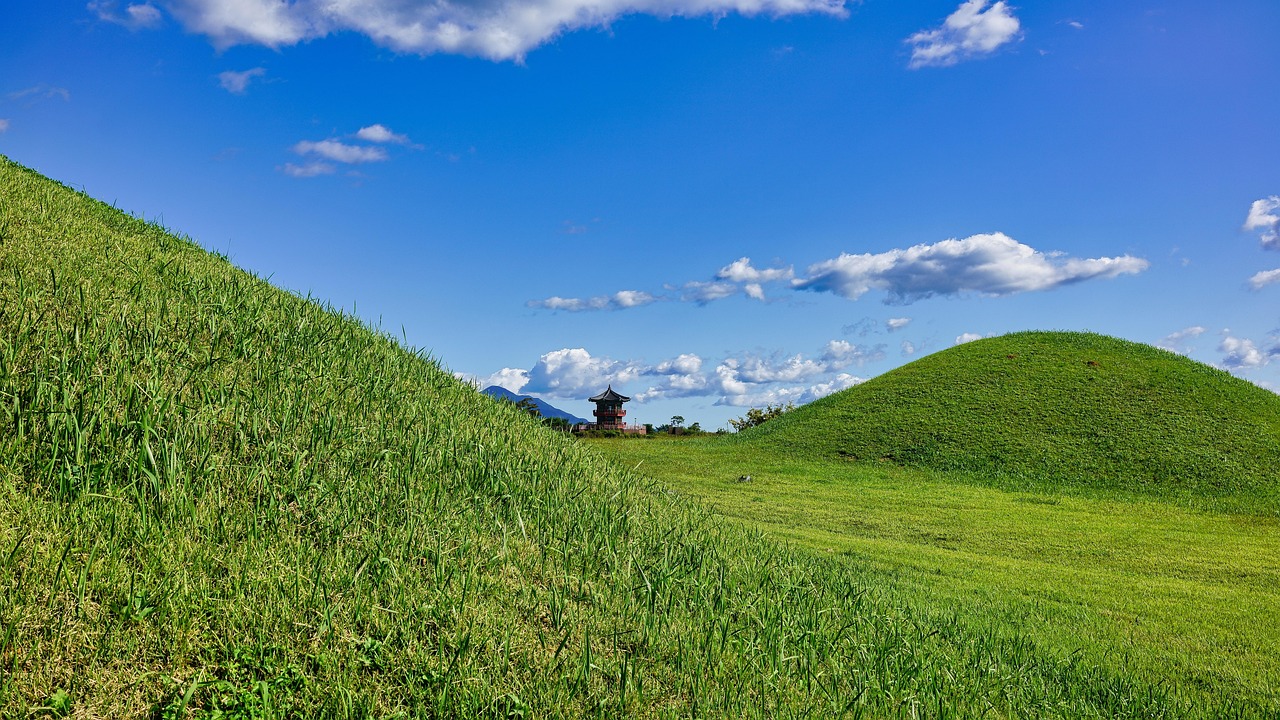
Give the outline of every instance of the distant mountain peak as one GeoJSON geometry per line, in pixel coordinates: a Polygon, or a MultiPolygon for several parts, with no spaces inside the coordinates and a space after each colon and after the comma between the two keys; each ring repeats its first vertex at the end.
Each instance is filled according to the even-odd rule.
{"type": "Polygon", "coordinates": [[[572,424],[585,423],[589,421],[555,407],[543,400],[529,395],[523,395],[515,393],[501,386],[494,385],[484,388],[481,392],[497,399],[504,399],[516,403],[526,399],[531,401],[542,417],[551,418],[563,418],[572,424]]]}

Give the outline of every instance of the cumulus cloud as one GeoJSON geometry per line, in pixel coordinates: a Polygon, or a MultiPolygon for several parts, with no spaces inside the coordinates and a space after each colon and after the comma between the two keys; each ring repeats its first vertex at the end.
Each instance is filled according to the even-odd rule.
{"type": "Polygon", "coordinates": [[[900,348],[900,352],[903,357],[908,357],[913,355],[916,351],[916,347],[911,341],[902,341],[900,348]]]}
{"type": "Polygon", "coordinates": [[[1219,352],[1223,353],[1222,365],[1226,368],[1244,370],[1255,368],[1268,364],[1270,357],[1270,353],[1265,353],[1258,349],[1252,339],[1238,338],[1226,334],[1219,346],[1219,352]]]}
{"type": "Polygon", "coordinates": [[[248,88],[253,79],[264,76],[267,70],[261,66],[243,71],[224,71],[218,75],[220,86],[232,94],[244,94],[248,88]]]}
{"type": "Polygon", "coordinates": [[[319,141],[301,141],[295,144],[292,149],[296,154],[303,155],[314,154],[329,160],[349,164],[356,164],[385,161],[389,158],[384,148],[354,145],[331,139],[319,141]]]}
{"type": "Polygon", "coordinates": [[[346,31],[362,34],[381,46],[408,53],[451,53],[484,57],[496,60],[521,60],[528,52],[566,32],[595,27],[607,27],[623,15],[648,14],[663,18],[706,16],[720,17],[732,13],[777,17],[800,14],[848,15],[843,0],[501,0],[442,2],[431,0],[293,0],[158,0],[189,30],[206,35],[220,48],[242,43],[279,47],[346,31]]]}
{"type": "Polygon", "coordinates": [[[989,0],[966,0],[938,28],[915,33],[906,42],[912,46],[912,52],[909,67],[913,69],[931,66],[950,66],[962,61],[991,54],[1001,46],[1018,39],[1020,32],[1020,23],[1004,0],[989,5],[989,0]]]}
{"type": "Polygon", "coordinates": [[[961,240],[953,239],[875,254],[842,254],[837,258],[811,265],[808,269],[809,278],[793,280],[796,288],[834,293],[854,301],[872,289],[885,290],[888,303],[906,304],[936,295],[957,295],[968,291],[992,296],[1050,289],[1086,280],[1141,272],[1149,266],[1148,261],[1127,255],[1089,259],[1065,258],[1057,254],[1042,253],[1001,233],[974,235],[961,240]]]}
{"type": "Polygon", "coordinates": [[[1167,335],[1156,343],[1157,346],[1175,353],[1186,355],[1190,353],[1191,349],[1189,342],[1206,332],[1206,328],[1199,326],[1190,326],[1167,335]]]}
{"type": "Polygon", "coordinates": [[[302,178],[306,178],[332,174],[336,171],[335,167],[328,163],[317,161],[313,161],[302,165],[298,165],[293,163],[286,163],[278,168],[282,172],[293,177],[302,178]]]}
{"type": "Polygon", "coordinates": [[[124,26],[132,30],[157,28],[163,21],[162,12],[155,6],[149,3],[128,4],[121,13],[118,9],[118,3],[111,0],[96,0],[88,4],[88,9],[93,12],[101,20],[124,26]]]}
{"type": "Polygon", "coordinates": [[[523,391],[562,397],[590,396],[610,385],[623,385],[634,382],[640,377],[644,369],[640,363],[617,361],[604,357],[593,357],[585,348],[566,348],[541,355],[539,360],[528,372],[528,381],[523,391]]]}
{"type": "Polygon", "coordinates": [[[662,298],[643,291],[623,290],[610,295],[604,295],[587,298],[567,298],[554,296],[541,300],[531,300],[526,303],[527,307],[572,312],[578,312],[596,310],[615,310],[632,308],[654,303],[662,298]]]}
{"type": "Polygon", "coordinates": [[[374,125],[363,127],[356,133],[356,137],[362,140],[379,143],[409,144],[410,141],[407,135],[395,133],[385,126],[381,124],[374,124],[374,125]]]}
{"type": "Polygon", "coordinates": [[[908,317],[898,317],[894,318],[890,318],[885,322],[889,332],[893,332],[905,327],[910,323],[912,319],[908,317]]]}
{"type": "Polygon", "coordinates": [[[955,345],[959,345],[981,339],[985,336],[977,333],[972,333],[966,332],[956,337],[954,343],[955,345]]]}
{"type": "Polygon", "coordinates": [[[1259,231],[1261,245],[1266,249],[1280,250],[1280,196],[1272,196],[1257,200],[1252,203],[1244,225],[1246,231],[1259,231]]]}
{"type": "Polygon", "coordinates": [[[479,390],[494,386],[502,387],[514,393],[520,393],[522,388],[529,383],[528,372],[522,369],[514,368],[502,368],[501,370],[486,376],[476,376],[469,378],[479,390]]]}
{"type": "Polygon", "coordinates": [[[1249,279],[1250,286],[1255,290],[1259,290],[1268,285],[1280,283],[1280,268],[1271,270],[1258,272],[1249,279]]]}

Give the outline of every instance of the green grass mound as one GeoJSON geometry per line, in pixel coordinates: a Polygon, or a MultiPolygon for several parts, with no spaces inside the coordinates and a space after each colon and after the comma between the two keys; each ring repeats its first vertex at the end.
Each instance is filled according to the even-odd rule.
{"type": "Polygon", "coordinates": [[[1157,348],[1090,333],[1022,332],[963,344],[920,359],[853,388],[817,401],[743,435],[743,441],[773,444],[823,456],[1028,479],[1130,489],[1217,494],[1273,493],[1280,478],[1280,397],[1222,371],[1157,348]]]}
{"type": "Polygon", "coordinates": [[[194,245],[0,158],[0,717],[218,718],[355,717],[1115,717],[1228,716],[1247,708],[1066,655],[1054,655],[1017,636],[914,608],[873,584],[852,559],[822,559],[710,518],[707,512],[608,464],[597,453],[458,382],[435,363],[340,313],[270,286],[194,245]]]}

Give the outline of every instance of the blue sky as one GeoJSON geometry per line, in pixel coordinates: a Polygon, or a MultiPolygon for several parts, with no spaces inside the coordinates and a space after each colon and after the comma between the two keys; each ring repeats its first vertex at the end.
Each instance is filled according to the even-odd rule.
{"type": "Polygon", "coordinates": [[[97,0],[13,4],[0,30],[0,153],[130,212],[158,221],[281,286],[348,310],[430,352],[455,373],[535,394],[579,416],[591,409],[584,399],[609,384],[634,398],[628,420],[661,423],[677,413],[710,429],[765,403],[810,400],[969,338],[1026,329],[1086,329],[1168,347],[1273,389],[1280,388],[1280,129],[1280,3],[1257,2],[916,2],[809,0],[471,0],[449,4],[407,0],[97,0]]]}

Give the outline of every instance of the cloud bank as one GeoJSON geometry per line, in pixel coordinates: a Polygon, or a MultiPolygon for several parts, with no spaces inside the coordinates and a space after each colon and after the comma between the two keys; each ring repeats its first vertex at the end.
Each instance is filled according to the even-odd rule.
{"type": "MultiPolygon", "coordinates": [[[[1085,259],[1038,251],[999,232],[892,250],[882,253],[846,254],[808,266],[806,278],[797,278],[792,267],[759,270],[745,256],[721,268],[712,280],[664,286],[665,295],[632,290],[589,298],[550,297],[525,303],[530,307],[566,311],[613,310],[637,307],[661,300],[676,300],[701,305],[739,295],[765,301],[765,286],[771,284],[776,288],[828,292],[856,301],[872,290],[884,291],[886,304],[903,305],[934,296],[953,296],[968,293],[996,296],[1051,289],[1080,282],[1142,272],[1150,266],[1147,260],[1128,255],[1085,259]]],[[[890,332],[906,327],[911,318],[897,317],[885,322],[890,332]]]]}
{"type": "Polygon", "coordinates": [[[863,346],[833,339],[814,355],[795,355],[741,353],[725,357],[709,369],[706,359],[690,352],[653,364],[637,360],[620,360],[594,355],[584,348],[565,348],[543,354],[529,369],[505,368],[486,376],[466,376],[478,386],[500,385],[511,391],[567,399],[584,399],[609,386],[631,394],[640,403],[676,398],[714,397],[717,405],[742,407],[791,402],[804,403],[862,382],[862,378],[845,371],[884,358],[884,346],[863,346]]]}
{"type": "Polygon", "coordinates": [[[801,14],[819,14],[842,17],[847,14],[843,0],[460,0],[454,3],[429,0],[157,0],[161,5],[188,30],[205,35],[219,48],[240,44],[255,44],[278,48],[342,32],[360,33],[381,46],[408,53],[450,53],[483,57],[495,60],[521,60],[529,51],[567,32],[588,28],[603,28],[625,15],[644,14],[660,17],[718,17],[730,14],[778,17],[801,14]]]}
{"type": "Polygon", "coordinates": [[[1040,252],[1001,233],[970,236],[961,240],[953,239],[875,254],[847,254],[809,266],[807,279],[793,281],[796,288],[833,293],[854,301],[873,289],[886,291],[888,303],[905,304],[937,295],[950,296],[970,292],[995,296],[1050,289],[1087,280],[1139,273],[1149,267],[1148,261],[1127,255],[1089,259],[1066,258],[1040,252]]]}
{"type": "Polygon", "coordinates": [[[1017,39],[1020,34],[1020,23],[1004,0],[988,5],[988,0],[966,0],[939,27],[916,33],[905,41],[913,47],[909,67],[915,69],[932,66],[941,67],[953,65],[961,61],[989,55],[1000,47],[1017,39]]]}

